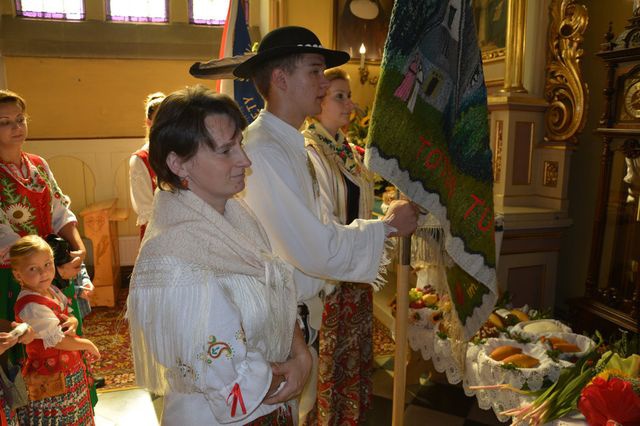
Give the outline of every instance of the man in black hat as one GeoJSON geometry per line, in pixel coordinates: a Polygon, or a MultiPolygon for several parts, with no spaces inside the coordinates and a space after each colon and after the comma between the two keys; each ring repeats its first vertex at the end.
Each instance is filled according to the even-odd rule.
{"type": "MultiPolygon", "coordinates": [[[[417,215],[414,206],[405,201],[393,202],[383,220],[357,220],[346,226],[333,222],[333,212],[322,211],[314,168],[306,152],[304,138],[299,130],[306,117],[318,114],[321,110],[321,103],[329,86],[323,72],[326,68],[342,65],[350,59],[348,53],[324,48],[315,34],[307,29],[299,27],[282,27],[268,33],[259,45],[257,54],[238,66],[234,72],[235,77],[252,79],[265,102],[265,108],[248,128],[246,138],[246,151],[252,162],[244,197],[265,228],[275,253],[296,267],[294,274],[300,306],[299,312],[309,314],[309,323],[305,333],[308,344],[312,344],[320,327],[323,305],[319,296],[328,280],[370,283],[376,280],[380,264],[384,262],[385,240],[391,236],[408,236],[416,229],[417,215]]],[[[300,416],[304,417],[315,401],[315,373],[312,372],[301,401],[300,416]]],[[[297,366],[284,363],[278,373],[287,376],[297,366]]],[[[281,392],[283,396],[295,394],[294,384],[287,383],[281,392]]]]}

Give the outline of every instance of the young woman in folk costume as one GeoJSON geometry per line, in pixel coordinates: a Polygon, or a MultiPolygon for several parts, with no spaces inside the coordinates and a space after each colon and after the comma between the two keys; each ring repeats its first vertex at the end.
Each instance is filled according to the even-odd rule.
{"type": "Polygon", "coordinates": [[[69,301],[57,287],[52,285],[55,274],[53,252],[47,242],[37,235],[28,235],[18,240],[9,251],[12,272],[22,289],[19,294],[14,309],[16,321],[29,323],[36,333],[36,338],[26,346],[27,358],[22,373],[25,379],[29,396],[29,404],[18,411],[19,423],[27,425],[94,425],[90,391],[90,381],[85,362],[99,359],[100,354],[97,348],[90,340],[79,337],[74,334],[65,334],[62,325],[69,316],[69,301]]]}
{"type": "MultiPolygon", "coordinates": [[[[318,391],[316,416],[319,425],[350,424],[361,424],[370,405],[373,361],[372,344],[373,301],[372,296],[372,286],[368,284],[341,282],[326,296],[319,342],[318,391]]],[[[356,219],[370,219],[373,203],[373,176],[363,165],[361,148],[348,143],[342,130],[349,122],[351,114],[355,107],[352,100],[348,73],[338,68],[325,70],[325,76],[331,84],[322,102],[322,112],[309,120],[304,134],[306,146],[316,170],[324,212],[333,216],[333,221],[347,225],[356,219]]]]}
{"type": "MultiPolygon", "coordinates": [[[[130,171],[130,176],[129,181],[132,206],[137,215],[137,219],[136,223],[140,228],[140,238],[143,238],[147,225],[152,213],[152,207],[154,194],[157,186],[155,173],[150,165],[149,158],[149,145],[148,139],[141,148],[132,154],[129,161],[130,171]]],[[[166,96],[161,92],[156,92],[149,95],[145,102],[145,124],[148,132],[153,123],[157,109],[166,96]]]]}
{"type": "MultiPolygon", "coordinates": [[[[62,279],[71,279],[79,273],[86,251],[77,229],[77,219],[69,208],[69,198],[62,193],[48,165],[44,159],[36,155],[23,152],[23,146],[28,135],[26,103],[22,97],[8,90],[0,90],[0,189],[0,269],[0,318],[10,320],[14,318],[14,305],[20,289],[11,272],[8,256],[10,247],[22,236],[33,234],[44,236],[54,232],[67,241],[71,251],[71,261],[57,267],[62,279]]],[[[71,315],[63,325],[68,333],[74,333],[79,321],[71,315]]],[[[21,346],[12,347],[11,359],[20,358],[21,346]]]]}

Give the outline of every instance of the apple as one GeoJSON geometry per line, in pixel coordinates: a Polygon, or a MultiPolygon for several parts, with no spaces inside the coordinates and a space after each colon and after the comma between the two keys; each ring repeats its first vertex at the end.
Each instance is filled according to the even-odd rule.
{"type": "Polygon", "coordinates": [[[417,299],[419,300],[414,301],[409,304],[410,308],[417,309],[421,309],[425,307],[425,303],[421,299],[417,299]]]}

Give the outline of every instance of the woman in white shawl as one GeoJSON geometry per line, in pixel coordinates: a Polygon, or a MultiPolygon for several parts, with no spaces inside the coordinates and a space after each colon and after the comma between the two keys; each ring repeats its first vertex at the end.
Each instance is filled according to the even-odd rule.
{"type": "Polygon", "coordinates": [[[309,373],[311,357],[296,322],[296,298],[291,267],[272,254],[266,234],[246,205],[233,196],[244,189],[245,170],[251,165],[240,143],[246,122],[235,102],[225,95],[215,94],[200,85],[173,93],[162,102],[150,133],[150,163],[157,175],[160,192],[155,196],[153,213],[132,275],[127,314],[129,320],[137,383],[154,393],[164,395],[163,425],[243,424],[259,425],[292,424],[297,415],[292,399],[299,394],[309,373]]]}

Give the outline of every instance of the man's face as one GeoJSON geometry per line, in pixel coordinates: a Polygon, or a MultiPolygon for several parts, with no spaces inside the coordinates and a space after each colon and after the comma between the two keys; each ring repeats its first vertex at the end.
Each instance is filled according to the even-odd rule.
{"type": "Polygon", "coordinates": [[[312,116],[320,113],[322,101],[329,87],[329,82],[324,76],[324,71],[326,67],[324,57],[319,54],[303,54],[292,73],[287,75],[287,95],[288,99],[295,103],[298,110],[306,116],[312,116]]]}

